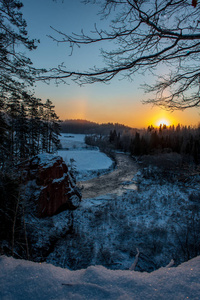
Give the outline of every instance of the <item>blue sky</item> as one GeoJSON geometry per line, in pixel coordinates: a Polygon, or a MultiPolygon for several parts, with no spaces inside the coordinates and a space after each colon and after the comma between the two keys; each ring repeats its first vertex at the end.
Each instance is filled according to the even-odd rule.
{"type": "MultiPolygon", "coordinates": [[[[153,82],[155,78],[150,77],[148,73],[146,76],[138,75],[133,78],[133,81],[121,80],[121,77],[115,78],[111,83],[107,85],[100,83],[80,87],[76,84],[70,81],[66,84],[56,86],[53,82],[49,85],[42,83],[37,83],[35,90],[36,95],[45,101],[48,98],[53,101],[57,114],[63,119],[79,118],[99,122],[116,122],[125,124],[134,127],[145,127],[159,120],[164,119],[170,122],[195,125],[199,122],[199,110],[195,109],[190,109],[183,112],[176,112],[172,113],[166,112],[158,108],[154,108],[150,105],[144,105],[140,102],[148,97],[140,87],[140,84],[146,81],[149,83],[153,82]]],[[[57,36],[50,26],[69,34],[73,32],[80,33],[82,28],[86,34],[94,29],[94,22],[97,26],[106,28],[108,25],[108,21],[100,21],[97,15],[99,8],[97,5],[85,5],[78,0],[59,0],[55,1],[51,0],[22,0],[24,4],[22,12],[29,27],[27,27],[30,38],[40,39],[37,50],[27,53],[36,67],[40,68],[42,67],[47,68],[56,66],[61,63],[64,62],[68,69],[83,71],[95,65],[102,66],[103,62],[100,56],[99,48],[105,45],[85,46],[80,48],[75,48],[72,56],[70,56],[71,50],[67,44],[57,44],[46,35],[52,35],[57,36]]]]}

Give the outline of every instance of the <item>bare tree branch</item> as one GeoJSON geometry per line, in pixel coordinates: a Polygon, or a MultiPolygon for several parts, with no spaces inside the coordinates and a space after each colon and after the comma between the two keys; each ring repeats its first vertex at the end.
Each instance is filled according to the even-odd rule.
{"type": "MultiPolygon", "coordinates": [[[[68,70],[63,64],[51,69],[38,79],[43,81],[54,80],[58,83],[63,82],[70,78],[79,84],[93,83],[98,82],[108,82],[119,74],[130,77],[137,72],[147,73],[158,68],[162,64],[166,64],[169,70],[169,74],[158,77],[158,81],[152,86],[145,85],[146,92],[155,92],[155,98],[148,100],[147,102],[170,109],[183,109],[195,106],[200,106],[199,95],[199,78],[200,28],[200,5],[194,6],[192,0],[105,0],[101,2],[101,9],[100,14],[102,18],[112,17],[110,24],[109,30],[99,29],[95,23],[94,30],[87,34],[82,30],[80,34],[73,33],[69,35],[53,28],[54,32],[59,37],[49,36],[58,43],[68,43],[72,54],[75,46],[80,47],[84,45],[103,43],[113,43],[113,51],[100,50],[106,64],[102,67],[88,67],[87,71],[68,70]]],[[[98,1],[86,0],[85,3],[92,3],[97,5],[98,1]]]]}

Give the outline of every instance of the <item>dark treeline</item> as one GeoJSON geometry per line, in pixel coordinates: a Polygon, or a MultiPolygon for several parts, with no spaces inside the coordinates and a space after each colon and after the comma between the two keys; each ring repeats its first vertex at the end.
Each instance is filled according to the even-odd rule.
{"type": "Polygon", "coordinates": [[[41,152],[45,152],[52,153],[59,144],[60,125],[58,119],[51,101],[47,100],[44,104],[40,99],[36,98],[24,92],[20,98],[16,94],[11,94],[8,98],[1,95],[0,100],[0,152],[1,168],[3,168],[4,164],[10,162],[14,163],[26,158],[37,154],[41,152]]]}
{"type": "Polygon", "coordinates": [[[17,253],[16,257],[24,257],[29,258],[28,250],[28,246],[24,216],[25,212],[25,208],[23,198],[21,192],[21,179],[18,164],[25,161],[28,158],[42,152],[53,152],[58,145],[59,141],[60,127],[52,102],[48,100],[44,103],[39,99],[32,96],[24,92],[20,97],[13,93],[7,94],[7,97],[1,94],[0,101],[0,229],[0,247],[4,253],[14,256],[17,253]],[[6,241],[6,247],[2,246],[2,241],[6,241]]]}
{"type": "Polygon", "coordinates": [[[159,129],[152,126],[149,126],[147,130],[137,131],[133,134],[129,132],[124,132],[120,133],[115,130],[111,130],[109,135],[105,137],[93,136],[87,136],[85,141],[89,144],[101,146],[102,149],[106,147],[111,149],[115,149],[126,152],[130,152],[131,154],[136,156],[152,154],[161,153],[171,152],[175,152],[192,158],[195,163],[200,163],[200,127],[194,128],[189,127],[191,126],[172,126],[160,125],[159,129]]]}
{"type": "MultiPolygon", "coordinates": [[[[52,152],[58,144],[59,128],[58,118],[55,112],[51,101],[49,99],[44,103],[39,99],[33,96],[33,88],[39,75],[46,71],[43,69],[36,69],[30,59],[26,54],[36,49],[39,41],[36,39],[30,39],[27,30],[27,24],[23,17],[21,10],[24,4],[17,0],[0,0],[0,252],[22,258],[24,252],[29,259],[25,219],[26,205],[23,193],[23,164],[19,167],[19,163],[41,152],[52,152]]],[[[31,202],[33,200],[30,195],[31,202]]]]}
{"type": "Polygon", "coordinates": [[[134,132],[135,132],[135,129],[129,127],[121,124],[115,123],[106,123],[100,124],[93,122],[89,122],[91,121],[76,119],[78,120],[66,120],[61,123],[61,131],[64,133],[71,133],[88,134],[92,134],[107,135],[109,134],[111,130],[115,130],[118,132],[122,133],[123,131],[134,132]]]}

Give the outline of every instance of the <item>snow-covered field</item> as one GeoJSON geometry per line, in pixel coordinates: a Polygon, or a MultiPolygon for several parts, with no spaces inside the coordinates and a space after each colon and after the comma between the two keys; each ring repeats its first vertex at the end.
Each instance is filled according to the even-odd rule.
{"type": "Polygon", "coordinates": [[[87,180],[92,178],[98,175],[103,174],[113,169],[113,162],[108,156],[101,152],[100,152],[98,148],[90,147],[86,145],[84,141],[85,135],[83,134],[62,134],[60,140],[63,149],[58,151],[58,155],[62,157],[66,164],[73,167],[76,170],[77,180],[87,180]]]}
{"type": "Polygon", "coordinates": [[[186,299],[199,300],[200,290],[200,257],[195,258],[190,261],[183,264],[176,268],[162,268],[149,274],[131,271],[117,271],[109,270],[102,266],[91,266],[84,270],[72,271],[56,267],[50,264],[42,263],[42,264],[5,257],[0,257],[0,300],[22,300],[26,299],[33,300],[37,299],[42,300],[62,300],[66,299],[71,300],[102,300],[106,299],[115,300],[131,300],[135,299],[142,300],[148,299],[161,300],[182,300],[186,299]]]}

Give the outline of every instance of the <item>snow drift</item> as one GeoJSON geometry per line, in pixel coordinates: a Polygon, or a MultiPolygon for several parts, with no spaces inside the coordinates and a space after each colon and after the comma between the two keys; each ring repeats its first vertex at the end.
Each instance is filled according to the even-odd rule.
{"type": "Polygon", "coordinates": [[[28,261],[18,260],[10,257],[0,256],[0,299],[5,300],[16,300],[26,299],[33,300],[38,299],[42,300],[57,299],[91,299],[95,300],[110,299],[116,300],[117,299],[125,300],[132,299],[165,299],[169,300],[182,299],[199,299],[200,291],[200,257],[197,257],[174,268],[162,268],[149,274],[145,272],[143,273],[133,271],[109,270],[102,266],[91,266],[86,269],[76,271],[72,271],[53,266],[54,265],[43,263],[36,263],[28,261]]]}

